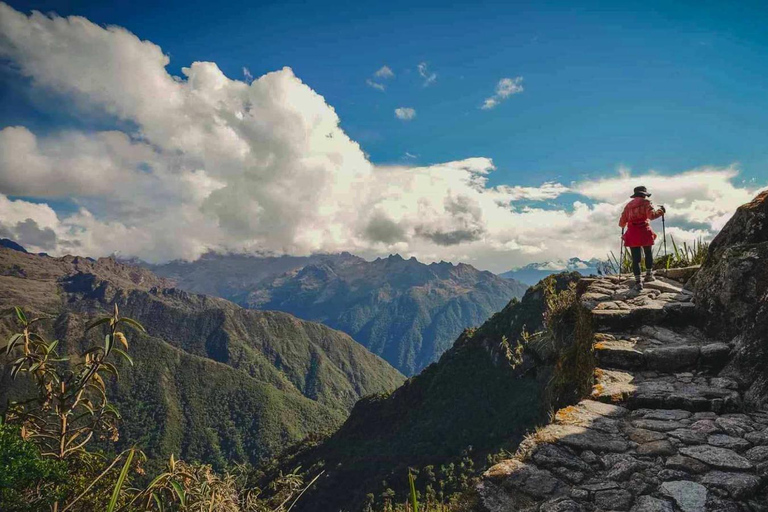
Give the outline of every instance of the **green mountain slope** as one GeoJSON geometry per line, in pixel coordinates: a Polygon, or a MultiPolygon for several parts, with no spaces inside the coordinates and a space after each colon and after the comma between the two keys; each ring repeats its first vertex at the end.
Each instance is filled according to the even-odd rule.
{"type": "Polygon", "coordinates": [[[305,319],[320,322],[346,333],[407,375],[416,373],[439,357],[465,328],[478,326],[515,296],[520,298],[528,287],[513,280],[507,280],[465,264],[435,263],[426,265],[413,258],[406,260],[396,255],[370,262],[345,253],[303,258],[266,258],[233,255],[219,256],[211,255],[191,263],[170,262],[153,270],[174,280],[184,289],[212,291],[249,308],[284,311],[305,319]]]}
{"type": "MultiPolygon", "coordinates": [[[[137,366],[121,368],[121,379],[114,391],[114,399],[126,419],[123,429],[123,444],[136,442],[156,459],[173,453],[190,460],[203,460],[221,466],[227,461],[256,461],[312,433],[336,428],[359,397],[395,388],[404,378],[395,370],[343,333],[281,313],[245,310],[228,301],[168,288],[169,283],[144,269],[120,264],[111,259],[51,258],[0,248],[0,309],[18,304],[34,313],[53,317],[44,324],[53,339],[81,340],[87,321],[118,304],[123,314],[142,322],[150,335],[132,337],[131,352],[137,366]]],[[[23,382],[13,382],[3,375],[0,400],[20,392],[23,382]]],[[[10,327],[7,321],[0,328],[4,335],[10,327]]],[[[77,347],[64,347],[71,355],[77,347]]]]}
{"type": "Polygon", "coordinates": [[[382,482],[404,482],[408,467],[437,466],[458,460],[464,451],[470,448],[477,457],[503,449],[514,449],[526,432],[547,420],[549,408],[577,388],[572,381],[568,386],[573,389],[564,393],[555,386],[568,364],[565,360],[568,346],[574,343],[574,318],[568,318],[567,338],[545,343],[527,343],[523,334],[540,330],[554,294],[565,289],[579,278],[577,273],[554,275],[529,290],[521,301],[514,300],[477,330],[464,332],[440,359],[392,393],[361,399],[342,427],[321,445],[298,456],[289,464],[322,465],[327,472],[298,507],[304,511],[361,510],[367,494],[381,494],[385,487],[382,482]]]}

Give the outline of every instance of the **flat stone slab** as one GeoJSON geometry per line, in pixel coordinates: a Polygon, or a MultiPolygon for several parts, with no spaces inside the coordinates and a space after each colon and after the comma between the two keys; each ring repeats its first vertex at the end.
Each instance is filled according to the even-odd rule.
{"type": "Polygon", "coordinates": [[[596,382],[592,394],[592,399],[609,403],[621,404],[631,409],[643,408],[680,409],[693,412],[704,411],[726,412],[741,409],[741,399],[737,391],[738,385],[732,380],[715,377],[701,376],[684,378],[676,375],[662,375],[652,372],[639,372],[631,373],[615,370],[601,369],[596,371],[596,382]]]}
{"type": "Polygon", "coordinates": [[[704,445],[681,448],[680,453],[698,460],[717,468],[721,469],[740,470],[750,469],[754,466],[749,460],[730,449],[704,445]]]}
{"type": "Polygon", "coordinates": [[[690,481],[669,481],[662,484],[659,491],[672,498],[675,502],[682,512],[706,512],[707,490],[703,485],[690,481]]]}
{"type": "Polygon", "coordinates": [[[581,450],[590,450],[597,453],[606,452],[624,452],[629,448],[629,444],[622,436],[609,434],[593,429],[578,426],[551,424],[538,433],[540,437],[548,442],[553,442],[581,450]]]}
{"type": "Polygon", "coordinates": [[[761,484],[761,479],[755,475],[751,474],[716,471],[712,471],[704,476],[701,481],[704,484],[726,490],[731,497],[738,499],[742,499],[750,497],[757,491],[761,484]]]}

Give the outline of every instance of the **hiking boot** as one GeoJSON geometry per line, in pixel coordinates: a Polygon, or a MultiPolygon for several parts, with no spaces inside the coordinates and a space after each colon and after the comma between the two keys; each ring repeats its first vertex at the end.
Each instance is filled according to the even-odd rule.
{"type": "Polygon", "coordinates": [[[637,291],[642,291],[644,287],[643,286],[643,282],[639,279],[641,278],[637,278],[635,284],[634,289],[637,291]]]}
{"type": "Polygon", "coordinates": [[[645,277],[645,282],[652,282],[656,281],[656,279],[653,274],[654,273],[648,272],[645,277]]]}

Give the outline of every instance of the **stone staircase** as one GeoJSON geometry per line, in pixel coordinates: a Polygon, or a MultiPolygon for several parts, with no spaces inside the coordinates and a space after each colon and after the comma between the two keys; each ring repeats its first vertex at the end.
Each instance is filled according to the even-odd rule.
{"type": "Polygon", "coordinates": [[[631,289],[632,281],[621,275],[580,281],[581,301],[592,313],[596,332],[594,342],[597,367],[592,397],[558,411],[550,424],[528,437],[521,445],[515,457],[495,465],[486,472],[478,488],[484,508],[490,512],[584,512],[617,511],[650,512],[768,512],[768,411],[745,411],[738,382],[717,375],[728,362],[733,347],[720,340],[710,340],[697,327],[701,321],[690,292],[675,280],[660,278],[640,292],[631,289]]]}

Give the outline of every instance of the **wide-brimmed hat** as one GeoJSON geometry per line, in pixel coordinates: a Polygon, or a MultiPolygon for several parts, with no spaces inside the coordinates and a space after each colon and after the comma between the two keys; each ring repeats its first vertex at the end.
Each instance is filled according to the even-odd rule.
{"type": "Polygon", "coordinates": [[[632,196],[630,196],[631,198],[642,197],[649,197],[653,194],[648,193],[647,188],[644,186],[639,186],[634,188],[634,192],[632,196]]]}

